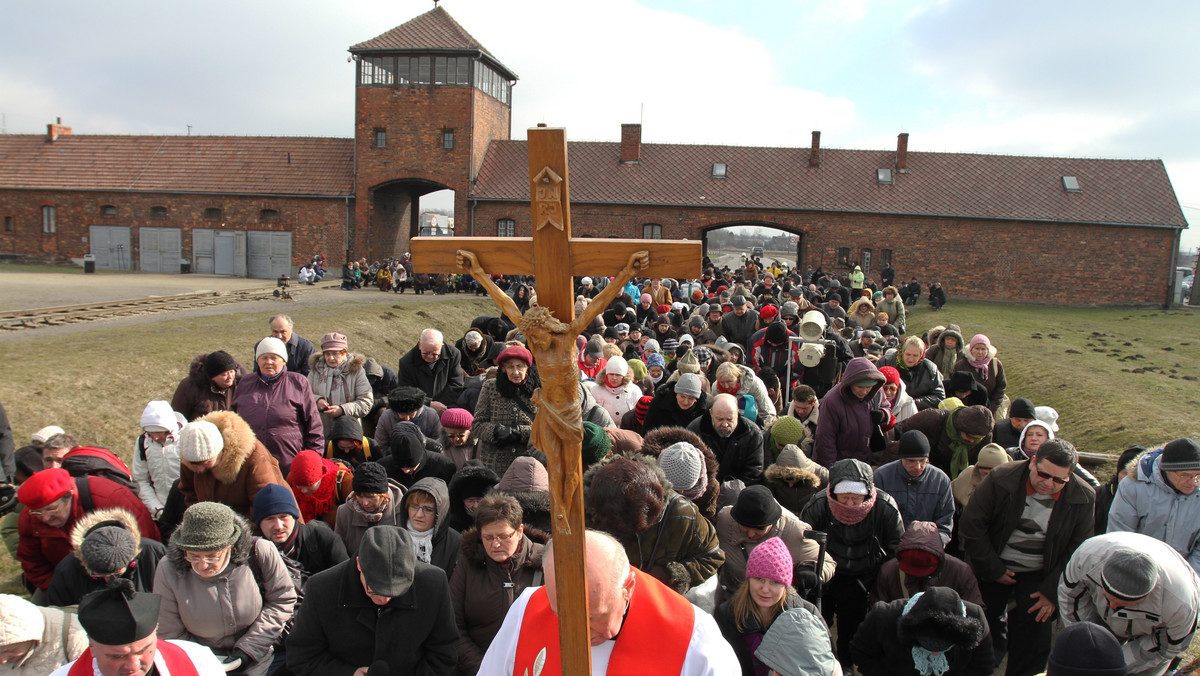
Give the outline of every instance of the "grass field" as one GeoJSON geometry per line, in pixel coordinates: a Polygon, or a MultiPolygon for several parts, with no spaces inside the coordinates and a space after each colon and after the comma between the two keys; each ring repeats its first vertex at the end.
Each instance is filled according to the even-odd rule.
{"type": "MultiPolygon", "coordinates": [[[[1200,403],[1200,314],[1191,310],[1111,310],[958,303],[952,302],[936,314],[923,304],[909,309],[908,330],[917,334],[935,325],[958,324],[967,338],[980,331],[990,336],[1007,371],[1010,397],[1024,396],[1060,411],[1060,434],[1085,451],[1115,454],[1135,443],[1150,446],[1181,436],[1197,436],[1195,419],[1200,403]]],[[[149,399],[170,399],[191,358],[198,353],[224,348],[245,365],[251,365],[253,344],[266,334],[267,316],[235,311],[227,315],[194,319],[165,319],[151,326],[108,328],[97,322],[94,330],[69,336],[44,338],[32,329],[7,345],[0,394],[19,444],[44,425],[59,424],[77,436],[81,443],[111,448],[128,461],[137,434],[140,413],[149,399]]],[[[443,330],[449,342],[458,338],[476,315],[496,313],[489,300],[453,296],[438,304],[405,305],[403,296],[392,296],[391,302],[327,307],[295,313],[297,332],[315,341],[328,330],[347,334],[351,351],[361,352],[393,366],[426,326],[443,330]]],[[[18,569],[6,554],[0,554],[0,591],[19,592],[18,569]]]]}

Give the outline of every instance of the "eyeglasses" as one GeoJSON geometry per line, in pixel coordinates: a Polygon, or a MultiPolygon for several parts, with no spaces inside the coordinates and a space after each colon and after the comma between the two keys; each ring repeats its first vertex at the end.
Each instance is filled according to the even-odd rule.
{"type": "Polygon", "coordinates": [[[1200,480],[1200,472],[1187,472],[1177,471],[1172,473],[1176,475],[1183,483],[1193,483],[1200,480]]]}
{"type": "Polygon", "coordinates": [[[433,514],[436,512],[436,508],[432,506],[424,505],[411,505],[407,506],[409,511],[423,514],[433,514]]]}
{"type": "Polygon", "coordinates": [[[1037,475],[1044,480],[1049,480],[1060,486],[1064,485],[1069,482],[1070,477],[1064,478],[1060,478],[1042,471],[1040,469],[1036,471],[1037,475]]]}
{"type": "Polygon", "coordinates": [[[223,560],[226,554],[224,551],[217,555],[203,556],[191,552],[187,552],[183,555],[186,561],[193,564],[199,563],[210,564],[218,564],[223,560]]]}
{"type": "Polygon", "coordinates": [[[505,535],[485,535],[481,536],[482,540],[487,544],[493,544],[510,541],[519,532],[515,530],[505,535]]]}
{"type": "Polygon", "coordinates": [[[34,517],[40,517],[56,513],[66,503],[70,496],[68,494],[41,508],[29,510],[29,514],[34,517]]]}

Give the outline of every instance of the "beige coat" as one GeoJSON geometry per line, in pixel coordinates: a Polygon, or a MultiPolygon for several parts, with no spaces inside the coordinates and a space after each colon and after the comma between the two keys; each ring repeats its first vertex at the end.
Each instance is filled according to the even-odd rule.
{"type": "Polygon", "coordinates": [[[0,645],[8,645],[32,640],[38,642],[22,661],[0,666],[0,675],[14,674],[28,676],[45,676],[56,669],[77,659],[88,646],[87,636],[74,615],[55,608],[39,608],[21,597],[5,594],[0,596],[0,645]]]}

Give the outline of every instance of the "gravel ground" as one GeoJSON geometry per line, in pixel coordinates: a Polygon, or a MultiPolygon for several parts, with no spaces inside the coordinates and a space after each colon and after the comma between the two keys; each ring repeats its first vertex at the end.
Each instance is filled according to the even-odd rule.
{"type": "MultiPolygon", "coordinates": [[[[272,281],[221,276],[132,273],[103,273],[84,275],[79,272],[5,272],[0,272],[0,311],[53,307],[105,301],[146,298],[204,291],[213,292],[275,287],[272,281]]],[[[171,319],[206,316],[236,312],[290,313],[309,308],[348,303],[412,302],[431,303],[447,297],[429,293],[418,296],[410,291],[402,294],[386,293],[370,288],[351,291],[340,291],[338,282],[324,282],[313,286],[292,287],[294,301],[284,301],[273,298],[200,307],[190,309],[96,320],[72,324],[0,332],[0,342],[6,342],[74,334],[107,327],[152,324],[171,319]]]]}

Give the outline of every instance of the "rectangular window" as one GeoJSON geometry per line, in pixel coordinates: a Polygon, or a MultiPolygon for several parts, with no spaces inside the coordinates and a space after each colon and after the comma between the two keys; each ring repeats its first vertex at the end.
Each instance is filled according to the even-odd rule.
{"type": "Polygon", "coordinates": [[[466,85],[470,83],[470,61],[468,57],[457,57],[457,65],[453,81],[455,84],[466,85]]]}
{"type": "Polygon", "coordinates": [[[50,234],[56,233],[56,225],[55,206],[42,206],[42,219],[43,233],[50,234]]]}
{"type": "Polygon", "coordinates": [[[714,178],[726,178],[727,174],[727,163],[713,163],[711,176],[714,178]]]}
{"type": "Polygon", "coordinates": [[[166,218],[168,215],[168,211],[167,207],[163,206],[152,206],[150,210],[150,216],[153,218],[166,218]]]}
{"type": "Polygon", "coordinates": [[[445,150],[453,150],[455,141],[454,136],[454,129],[444,129],[442,133],[442,148],[445,150]]]}
{"type": "Polygon", "coordinates": [[[512,219],[499,219],[497,222],[497,236],[506,237],[515,237],[515,221],[512,219]]]}
{"type": "Polygon", "coordinates": [[[893,250],[889,249],[882,249],[880,253],[880,262],[883,267],[887,267],[892,265],[893,257],[893,250]]]}
{"type": "Polygon", "coordinates": [[[838,247],[838,265],[844,266],[848,266],[850,262],[850,247],[838,247]]]}
{"type": "Polygon", "coordinates": [[[222,209],[220,208],[211,207],[205,209],[204,214],[204,218],[210,220],[220,220],[222,217],[222,209]]]}
{"type": "Polygon", "coordinates": [[[447,57],[438,56],[434,58],[434,84],[445,84],[447,81],[447,57]]]}
{"type": "Polygon", "coordinates": [[[659,224],[644,224],[642,236],[643,239],[662,239],[662,226],[659,224]]]}
{"type": "Polygon", "coordinates": [[[14,232],[14,220],[12,216],[4,216],[4,228],[5,232],[14,232]]]}
{"type": "Polygon", "coordinates": [[[410,61],[413,60],[408,57],[398,57],[396,80],[397,84],[407,84],[411,82],[410,67],[410,61]]]}
{"type": "Polygon", "coordinates": [[[387,133],[385,128],[374,128],[374,148],[386,148],[387,144],[387,133]]]}
{"type": "Polygon", "coordinates": [[[431,57],[426,56],[417,58],[418,65],[416,82],[427,84],[431,83],[431,57]]]}
{"type": "Polygon", "coordinates": [[[106,205],[108,204],[100,206],[100,215],[113,216],[117,215],[117,207],[114,205],[106,205]]]}
{"type": "Polygon", "coordinates": [[[376,57],[362,57],[359,63],[360,85],[390,85],[395,83],[394,73],[396,58],[389,56],[380,56],[376,57]]]}

